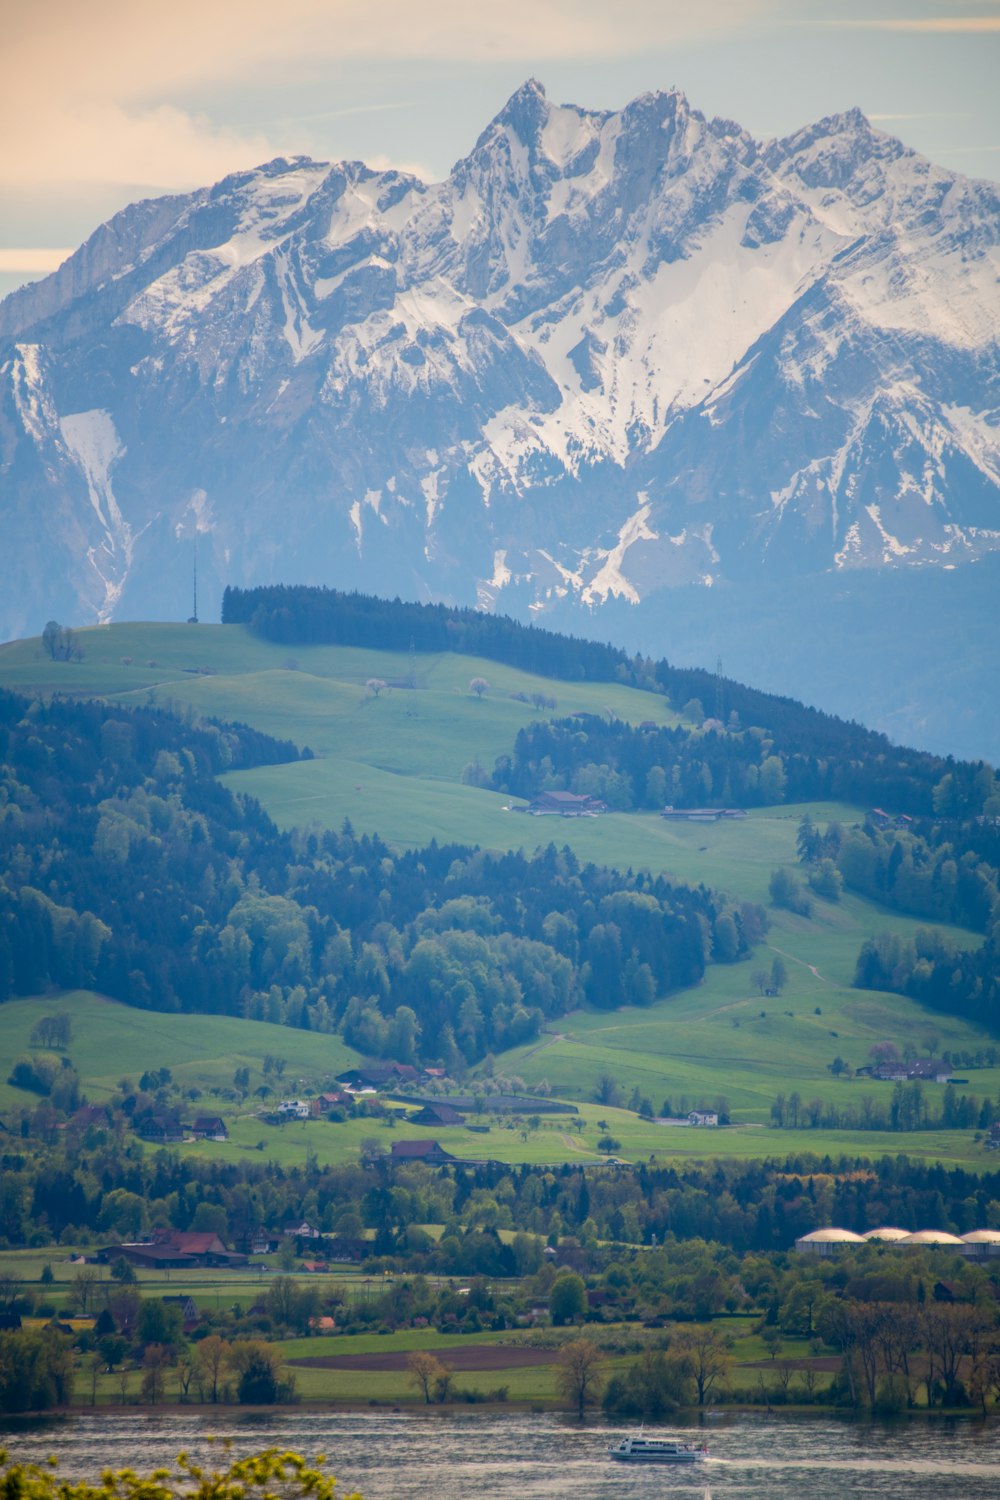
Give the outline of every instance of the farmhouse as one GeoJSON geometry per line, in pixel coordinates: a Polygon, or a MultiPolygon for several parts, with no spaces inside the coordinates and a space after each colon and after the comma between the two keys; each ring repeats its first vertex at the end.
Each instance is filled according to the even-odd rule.
{"type": "Polygon", "coordinates": [[[191,1128],[191,1134],[196,1138],[217,1141],[226,1141],[228,1137],[228,1130],[222,1118],[217,1115],[196,1116],[191,1128]]]}
{"type": "Polygon", "coordinates": [[[746,819],[747,815],[746,810],[741,808],[676,808],[671,805],[661,810],[661,817],[669,821],[681,822],[714,823],[724,820],[746,819]]]}
{"type": "Polygon", "coordinates": [[[718,1113],[714,1111],[700,1110],[691,1110],[688,1115],[688,1123],[692,1126],[716,1127],[719,1123],[718,1113]]]}
{"type": "Polygon", "coordinates": [[[134,1266],[155,1269],[202,1267],[234,1267],[247,1265],[247,1256],[228,1250],[218,1235],[213,1232],[188,1232],[156,1230],[149,1241],[124,1243],[105,1247],[98,1252],[98,1262],[109,1263],[122,1258],[134,1266]]]}
{"type": "Polygon", "coordinates": [[[907,1077],[911,1079],[941,1083],[947,1083],[951,1076],[952,1070],[949,1064],[935,1059],[921,1059],[911,1061],[908,1067],[907,1077]]]}
{"type": "Polygon", "coordinates": [[[435,1126],[460,1125],[464,1123],[462,1114],[448,1103],[431,1101],[409,1119],[411,1123],[435,1126]]]}
{"type": "Polygon", "coordinates": [[[261,1227],[251,1229],[245,1241],[246,1247],[251,1255],[263,1255],[272,1253],[278,1249],[280,1244],[280,1238],[278,1234],[261,1227]]]}
{"type": "Polygon", "coordinates": [[[311,1100],[310,1107],[313,1116],[320,1116],[328,1113],[332,1110],[342,1108],[348,1108],[354,1104],[354,1096],[348,1092],[342,1090],[324,1092],[311,1100]]]}
{"type": "Polygon", "coordinates": [[[442,1164],[456,1161],[455,1157],[442,1148],[435,1139],[412,1139],[408,1140],[393,1141],[391,1148],[391,1161],[398,1162],[420,1161],[430,1164],[442,1164]]]}
{"type": "Polygon", "coordinates": [[[136,1127],[136,1133],[144,1140],[158,1144],[164,1144],[184,1141],[187,1127],[181,1122],[173,1118],[157,1116],[144,1118],[136,1127]]]}
{"type": "Polygon", "coordinates": [[[321,1237],[319,1230],[314,1227],[306,1220],[302,1219],[288,1222],[282,1226],[281,1232],[283,1236],[304,1239],[317,1239],[321,1237]]]}
{"type": "Polygon", "coordinates": [[[365,1088],[374,1089],[397,1086],[401,1083],[416,1084],[420,1075],[415,1067],[390,1060],[385,1062],[367,1064],[361,1067],[348,1070],[335,1077],[337,1082],[354,1091],[365,1088]]]}
{"type": "Polygon", "coordinates": [[[908,1064],[904,1062],[885,1062],[879,1064],[872,1069],[872,1077],[882,1081],[905,1081],[909,1075],[908,1064]]]}
{"type": "Polygon", "coordinates": [[[558,815],[564,817],[595,817],[608,811],[606,803],[588,794],[577,794],[566,791],[547,791],[538,794],[530,803],[527,810],[532,816],[558,815]]]}
{"type": "Polygon", "coordinates": [[[178,1308],[182,1316],[184,1332],[189,1333],[196,1327],[200,1320],[200,1316],[194,1298],[185,1294],[164,1296],[161,1300],[169,1306],[173,1306],[178,1308]]]}
{"type": "Polygon", "coordinates": [[[277,1109],[279,1115],[291,1119],[304,1119],[309,1118],[311,1111],[309,1102],[297,1099],[285,1099],[280,1102],[277,1109]]]}
{"type": "Polygon", "coordinates": [[[952,1071],[950,1065],[942,1061],[933,1059],[916,1059],[908,1061],[889,1061],[878,1064],[870,1068],[856,1070],[859,1076],[864,1073],[881,1081],[901,1081],[912,1080],[942,1083],[948,1083],[952,1071]]]}

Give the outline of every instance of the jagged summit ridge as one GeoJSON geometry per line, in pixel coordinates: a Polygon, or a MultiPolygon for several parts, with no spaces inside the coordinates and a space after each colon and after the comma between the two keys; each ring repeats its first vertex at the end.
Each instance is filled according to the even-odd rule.
{"type": "Polygon", "coordinates": [[[772,572],[957,564],[1000,548],[999,190],[938,169],[851,110],[764,144],[730,121],[705,118],[676,90],[644,94],[616,112],[553,103],[533,79],[516,92],[440,184],[354,162],[282,158],[195,192],[133,205],[102,226],[58,273],[0,303],[0,450],[5,528],[21,565],[0,620],[5,635],[40,627],[36,609],[78,620],[124,612],[175,615],[195,534],[202,590],[286,577],[536,611],[573,599],[591,610],[616,597],[635,604],[666,587],[772,572]]]}

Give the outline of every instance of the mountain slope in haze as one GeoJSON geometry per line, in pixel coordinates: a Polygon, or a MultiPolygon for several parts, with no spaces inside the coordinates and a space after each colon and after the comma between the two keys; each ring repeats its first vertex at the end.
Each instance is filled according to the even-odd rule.
{"type": "MultiPolygon", "coordinates": [[[[133,205],[96,232],[59,272],[0,303],[0,464],[5,548],[19,562],[0,613],[3,634],[38,630],[49,616],[74,620],[187,614],[195,537],[202,602],[212,608],[225,582],[314,581],[520,612],[595,612],[628,604],[648,651],[670,589],[762,585],[775,590],[808,576],[966,565],[1000,549],[1000,189],[938,169],[850,111],[763,147],[731,121],[706,120],[677,92],[643,95],[617,113],[552,105],[534,81],[518,91],[444,182],[430,186],[397,171],[283,158],[191,194],[133,205]]],[[[904,677],[922,650],[916,638],[893,670],[904,677]]],[[[833,645],[832,678],[846,670],[833,645]]],[[[774,684],[806,696],[800,681],[774,684]]]]}

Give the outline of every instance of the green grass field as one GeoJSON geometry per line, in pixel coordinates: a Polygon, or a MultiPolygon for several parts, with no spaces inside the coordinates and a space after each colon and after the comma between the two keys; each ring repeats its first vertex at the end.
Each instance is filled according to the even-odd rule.
{"type": "MultiPolygon", "coordinates": [[[[450,1334],[429,1328],[276,1340],[294,1378],[298,1400],[307,1403],[422,1405],[424,1399],[406,1367],[406,1356],[415,1351],[429,1352],[453,1371],[451,1401],[461,1404],[465,1393],[513,1404],[561,1406],[554,1355],[561,1343],[578,1336],[578,1330],[536,1330],[450,1334]],[[367,1357],[374,1355],[393,1360],[392,1368],[364,1368],[367,1357]],[[321,1368],[299,1362],[332,1357],[346,1362],[321,1368]],[[538,1362],[538,1347],[547,1351],[547,1362],[538,1362]],[[464,1368],[467,1359],[490,1368],[464,1368]]],[[[726,1383],[737,1397],[758,1388],[760,1369],[769,1390],[780,1388],[782,1363],[789,1360],[803,1366],[814,1353],[807,1339],[792,1337],[784,1339],[774,1360],[759,1336],[751,1332],[748,1318],[732,1317],[715,1319],[715,1327],[730,1340],[733,1363],[726,1383]]],[[[73,1403],[76,1408],[141,1403],[142,1368],[98,1370],[80,1362],[73,1403]]],[[[659,1338],[633,1325],[621,1324],[583,1330],[603,1350],[601,1373],[605,1380],[630,1364],[639,1348],[659,1338]]],[[[213,1296],[194,1290],[201,1308],[251,1301],[260,1289],[243,1285],[231,1274],[223,1291],[213,1296]]],[[[5,1252],[2,1258],[4,1272],[29,1280],[16,1252],[5,1252]]],[[[181,1397],[176,1373],[169,1371],[163,1398],[168,1405],[181,1397]]],[[[176,1285],[145,1289],[152,1295],[177,1292],[176,1285]]],[[[792,1391],[803,1377],[794,1372],[789,1382],[792,1391]]],[[[90,1319],[80,1317],[73,1326],[88,1328],[90,1319]]],[[[42,1320],[28,1320],[26,1327],[41,1326],[42,1320]]],[[[375,1286],[361,1292],[375,1296],[375,1286]]]]}
{"type": "MultiPolygon", "coordinates": [[[[14,1057],[30,1052],[29,1039],[32,1028],[43,1015],[66,1011],[72,1018],[73,1038],[69,1052],[92,1102],[99,1102],[113,1092],[122,1076],[136,1083],[143,1072],[167,1066],[182,1089],[200,1088],[207,1097],[211,1088],[229,1088],[236,1068],[249,1066],[253,1088],[263,1082],[262,1065],[267,1054],[286,1059],[286,1072],[274,1086],[289,1095],[303,1078],[318,1082],[356,1064],[358,1056],[336,1036],[315,1034],[238,1018],[197,1015],[170,1015],[138,1010],[84,991],[10,1002],[0,1007],[0,1108],[33,1106],[37,1098],[7,1084],[6,1077],[14,1057]]],[[[209,1096],[188,1108],[215,1111],[218,1104],[209,1096]]]]}
{"type": "MultiPolygon", "coordinates": [[[[23,690],[101,695],[127,703],[154,702],[240,720],[313,749],[317,759],[232,774],[226,784],[257,797],[280,825],[338,826],[348,816],[357,832],[376,832],[397,847],[455,840],[500,849],[569,843],[581,859],[623,868],[645,868],[764,903],[773,868],[794,865],[798,819],[856,821],[861,810],[835,803],[755,809],[745,821],[700,825],[667,824],[654,813],[612,814],[593,820],[535,819],[509,809],[509,798],[461,784],[462,768],[477,760],[487,771],[538,711],[512,694],[554,696],[559,716],[585,709],[638,722],[676,723],[663,698],[618,685],[554,682],[490,662],[448,654],[415,658],[415,687],[394,687],[373,698],[366,681],[405,682],[412,666],[407,655],[330,646],[287,649],[259,641],[241,627],[132,624],[81,630],[82,663],[50,663],[36,639],[0,647],[0,685],[23,690]],[[471,677],[487,677],[491,688],[480,701],[467,690],[471,677]]],[[[965,1023],[927,1011],[904,998],[857,991],[850,986],[860,943],[880,931],[912,932],[918,923],[849,895],[837,904],[818,902],[809,920],[776,911],[768,940],[749,964],[710,967],[703,984],[642,1011],[574,1012],[536,1043],[502,1057],[498,1066],[575,1100],[591,1101],[599,1074],[610,1072],[627,1098],[635,1086],[655,1105],[728,1098],[738,1128],[718,1132],[669,1129],[587,1104],[584,1140],[551,1125],[530,1133],[494,1127],[489,1135],[443,1130],[436,1135],[455,1155],[532,1162],[596,1160],[597,1119],[608,1116],[623,1159],[668,1155],[761,1155],[797,1149],[859,1153],[906,1150],[917,1156],[982,1163],[985,1155],[968,1134],[875,1137],[864,1133],[762,1130],[778,1092],[847,1101],[890,1086],[834,1080],[827,1068],[838,1055],[857,1067],[875,1042],[975,1051],[984,1035],[965,1023]],[[783,957],[789,980],[780,998],[761,999],[749,976],[783,957]]],[[[10,1059],[27,1048],[30,1029],[44,1008],[73,1008],[75,1038],[71,1051],[91,1099],[101,1098],[124,1076],[167,1065],[185,1088],[226,1088],[238,1066],[251,1066],[253,1087],[268,1052],[288,1059],[280,1092],[292,1093],[298,1080],[320,1081],[350,1065],[355,1056],[337,1039],[226,1018],[155,1015],[126,1009],[90,995],[11,1003],[0,1010],[0,1109],[35,1101],[5,1083],[10,1059]]],[[[286,1163],[301,1161],[310,1148],[326,1161],[356,1159],[362,1137],[381,1130],[367,1121],[263,1126],[247,1105],[231,1114],[230,1142],[180,1147],[237,1159],[259,1150],[286,1163]]],[[[968,1089],[982,1096],[1000,1091],[1000,1070],[971,1073],[968,1089]]],[[[978,936],[954,930],[958,945],[976,945],[978,936]]],[[[941,1089],[926,1090],[935,1105],[941,1089]]]]}
{"type": "MultiPolygon", "coordinates": [[[[849,984],[861,938],[885,928],[908,932],[915,924],[850,897],[837,907],[819,907],[811,920],[777,912],[768,940],[750,964],[710,966],[702,985],[661,1001],[648,1010],[628,1009],[609,1013],[577,1012],[552,1025],[543,1041],[505,1055],[503,1066],[533,1084],[545,1078],[557,1095],[591,1098],[599,1076],[608,1073],[618,1081],[626,1098],[635,1086],[658,1107],[668,1094],[676,1108],[681,1095],[692,1105],[726,1095],[738,1122],[765,1123],[776,1094],[798,1090],[806,1103],[815,1096],[847,1104],[865,1093],[884,1098],[889,1086],[871,1081],[834,1079],[828,1068],[838,1055],[854,1067],[868,1061],[869,1048],[886,1038],[925,1054],[925,1043],[936,1037],[936,1052],[973,1050],[983,1042],[981,1032],[960,1019],[935,1014],[905,997],[855,989],[849,984]],[[751,971],[780,953],[790,976],[780,997],[764,998],[751,986],[751,971]]],[[[969,1092],[995,1097],[1000,1087],[1000,1069],[981,1069],[969,1074],[969,1092]]],[[[927,1085],[927,1097],[937,1108],[944,1085],[927,1085]]],[[[787,1131],[771,1139],[784,1142],[787,1131]]]]}
{"type": "MultiPolygon", "coordinates": [[[[372,1119],[291,1121],[276,1127],[261,1120],[262,1102],[222,1100],[210,1091],[229,1088],[235,1068],[249,1066],[252,1088],[262,1081],[262,1060],[270,1053],[286,1058],[286,1074],[272,1086],[283,1095],[315,1087],[357,1059],[337,1038],[229,1018],[168,1016],[135,1010],[84,992],[9,1003],[0,1009],[0,1057],[4,1067],[26,1049],[31,1028],[40,1015],[59,1008],[71,1011],[76,1038],[69,1049],[90,1100],[107,1098],[123,1075],[135,1081],[145,1068],[168,1066],[181,1087],[202,1089],[203,1098],[186,1106],[188,1118],[205,1109],[224,1114],[231,1134],[226,1142],[187,1141],[170,1148],[223,1161],[245,1161],[259,1154],[289,1167],[302,1166],[310,1154],[331,1165],[359,1161],[363,1142],[376,1141],[388,1154],[395,1139],[434,1137],[457,1158],[543,1165],[569,1163],[598,1165],[608,1160],[597,1144],[608,1133],[619,1143],[613,1155],[622,1160],[777,1157],[802,1152],[877,1156],[895,1152],[987,1169],[994,1162],[969,1132],[888,1133],[766,1128],[775,1094],[799,1091],[805,1104],[815,1096],[845,1102],[867,1093],[886,1098],[892,1085],[832,1079],[826,1064],[836,1055],[865,1056],[872,1037],[926,1034],[928,1016],[912,1003],[848,989],[824,992],[821,1017],[795,1003],[791,984],[779,1004],[746,998],[747,966],[711,969],[705,985],[643,1011],[575,1012],[533,1046],[504,1056],[502,1064],[534,1084],[545,1078],[556,1095],[578,1100],[582,1129],[572,1117],[540,1117],[537,1129],[524,1120],[484,1115],[472,1123],[490,1125],[487,1134],[456,1126],[427,1129],[397,1118],[391,1126],[372,1119]],[[628,1110],[594,1103],[593,1086],[605,1071],[615,1077],[626,1099],[635,1086],[659,1108],[668,1095],[675,1109],[728,1096],[735,1123],[731,1128],[709,1129],[659,1125],[628,1110]]],[[[976,1034],[960,1022],[947,1022],[937,1033],[950,1046],[968,1046],[976,1034]]],[[[981,1096],[1000,1088],[1000,1069],[973,1072],[969,1087],[981,1096]]],[[[33,1107],[36,1097],[0,1083],[0,1108],[33,1107]]],[[[943,1086],[929,1085],[927,1096],[937,1106],[943,1086]]]]}

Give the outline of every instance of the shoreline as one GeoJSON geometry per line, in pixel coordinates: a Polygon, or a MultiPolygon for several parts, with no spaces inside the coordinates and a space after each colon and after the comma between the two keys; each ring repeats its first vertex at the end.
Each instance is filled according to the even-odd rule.
{"type": "Polygon", "coordinates": [[[130,1403],[60,1406],[43,1411],[0,1414],[0,1432],[25,1424],[63,1423],[88,1415],[126,1419],[220,1414],[226,1417],[255,1418],[328,1412],[383,1412],[444,1418],[463,1413],[495,1416],[562,1415],[568,1424],[584,1427],[615,1427],[645,1425],[659,1429],[676,1425],[688,1428],[703,1427],[707,1419],[723,1420],[729,1415],[744,1417],[755,1414],[769,1420],[786,1417],[798,1419],[839,1418],[850,1423],[891,1424],[918,1419],[970,1420],[984,1425],[1000,1420],[1000,1408],[985,1413],[974,1408],[916,1408],[893,1413],[874,1413],[826,1404],[768,1406],[758,1403],[733,1402],[704,1407],[682,1407],[662,1421],[638,1418],[625,1418],[596,1409],[581,1420],[558,1401],[428,1403],[373,1399],[364,1400],[306,1400],[285,1404],[255,1406],[237,1403],[167,1402],[152,1404],[130,1403]]]}

